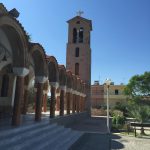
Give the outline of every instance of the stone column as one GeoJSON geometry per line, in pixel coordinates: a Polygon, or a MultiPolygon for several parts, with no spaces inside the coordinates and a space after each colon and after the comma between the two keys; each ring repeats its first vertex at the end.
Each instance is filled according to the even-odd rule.
{"type": "Polygon", "coordinates": [[[82,112],[82,96],[80,96],[80,112],[82,112]]]}
{"type": "MultiPolygon", "coordinates": [[[[58,97],[57,95],[56,98],[56,110],[59,111],[60,111],[60,93],[58,97]]],[[[58,93],[56,94],[58,95],[58,93]]]]}
{"type": "Polygon", "coordinates": [[[72,98],[73,100],[72,91],[70,94],[70,112],[71,110],[70,114],[72,111],[72,100],[73,102],[72,98]]]}
{"type": "Polygon", "coordinates": [[[42,76],[37,76],[35,79],[35,83],[37,83],[37,89],[36,98],[36,102],[35,106],[36,104],[35,111],[35,121],[41,121],[41,117],[42,105],[43,92],[44,82],[48,79],[46,77],[42,76]]]}
{"type": "Polygon", "coordinates": [[[72,112],[74,115],[75,111],[75,95],[73,90],[72,95],[72,112]]]}
{"type": "Polygon", "coordinates": [[[22,114],[26,115],[28,106],[28,102],[29,90],[28,91],[27,86],[24,90],[24,100],[23,107],[22,114]]]}
{"type": "Polygon", "coordinates": [[[47,110],[47,93],[45,92],[43,96],[43,111],[46,112],[47,110]]]}
{"type": "Polygon", "coordinates": [[[51,95],[50,108],[50,118],[54,118],[55,116],[55,105],[56,101],[55,96],[56,88],[55,87],[51,85],[51,95]]]}
{"type": "Polygon", "coordinates": [[[35,106],[36,104],[35,111],[35,121],[40,121],[41,119],[42,104],[43,92],[43,85],[44,87],[43,83],[37,83],[37,89],[36,98],[36,102],[35,106]]]}
{"type": "Polygon", "coordinates": [[[75,113],[75,94],[71,95],[73,96],[72,103],[72,113],[75,113]]]}
{"type": "Polygon", "coordinates": [[[86,95],[84,93],[83,100],[83,111],[87,110],[86,109],[86,95]]]}
{"type": "Polygon", "coordinates": [[[64,102],[65,90],[65,86],[61,86],[60,89],[61,89],[60,94],[60,116],[63,116],[64,114],[64,102]]]}
{"type": "Polygon", "coordinates": [[[76,98],[77,97],[76,101],[76,105],[77,109],[76,108],[78,114],[79,112],[79,102],[80,98],[78,94],[77,94],[76,98]]]}
{"type": "Polygon", "coordinates": [[[67,114],[70,114],[69,105],[69,92],[66,92],[66,106],[67,114]]]}
{"type": "Polygon", "coordinates": [[[79,95],[79,112],[81,112],[81,95],[79,95]]]}
{"type": "Polygon", "coordinates": [[[74,102],[75,112],[77,112],[77,92],[76,90],[75,95],[74,102]]]}
{"type": "Polygon", "coordinates": [[[13,70],[14,73],[17,77],[16,82],[16,86],[15,95],[13,109],[12,121],[12,125],[16,126],[20,125],[21,121],[20,119],[21,113],[21,101],[23,97],[24,91],[24,78],[29,72],[30,71],[26,68],[22,68],[17,67],[13,68],[13,70]]]}
{"type": "Polygon", "coordinates": [[[71,99],[72,93],[72,89],[68,88],[67,89],[67,95],[66,93],[67,97],[66,95],[67,103],[67,114],[69,115],[70,114],[71,104],[71,99]]]}
{"type": "Polygon", "coordinates": [[[83,100],[83,95],[82,93],[81,100],[81,106],[80,109],[82,113],[83,111],[83,104],[84,98],[83,100]]]}

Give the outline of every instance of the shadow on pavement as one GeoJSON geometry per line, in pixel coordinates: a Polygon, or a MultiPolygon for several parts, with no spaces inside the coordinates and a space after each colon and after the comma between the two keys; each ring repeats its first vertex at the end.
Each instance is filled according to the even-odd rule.
{"type": "Polygon", "coordinates": [[[121,136],[115,135],[117,134],[112,134],[111,137],[113,139],[121,139],[121,136]]]}
{"type": "Polygon", "coordinates": [[[80,137],[78,141],[73,144],[69,149],[70,150],[109,150],[109,138],[108,134],[91,133],[90,133],[86,133],[81,137],[80,137]]]}
{"type": "Polygon", "coordinates": [[[111,149],[113,150],[118,149],[116,150],[120,149],[123,149],[124,147],[125,146],[121,143],[117,141],[111,140],[111,149]]]}
{"type": "Polygon", "coordinates": [[[111,137],[111,149],[113,150],[118,149],[116,150],[121,149],[125,148],[124,147],[124,145],[118,141],[115,141],[122,138],[121,136],[114,134],[112,134],[111,137]]]}

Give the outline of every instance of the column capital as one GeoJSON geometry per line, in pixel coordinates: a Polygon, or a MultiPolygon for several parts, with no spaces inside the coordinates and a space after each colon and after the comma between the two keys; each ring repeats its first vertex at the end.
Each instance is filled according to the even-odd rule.
{"type": "Polygon", "coordinates": [[[86,97],[86,94],[83,94],[83,97],[86,97]]]}
{"type": "Polygon", "coordinates": [[[72,93],[73,89],[71,88],[66,88],[66,92],[72,93]]]}
{"type": "Polygon", "coordinates": [[[64,84],[63,86],[59,86],[60,89],[66,91],[66,86],[64,84]]]}
{"type": "Polygon", "coordinates": [[[29,73],[29,69],[22,67],[13,67],[13,73],[18,76],[24,77],[25,76],[29,73]]]}
{"type": "Polygon", "coordinates": [[[60,96],[60,92],[58,93],[56,93],[56,97],[59,96],[60,96]]]}
{"type": "Polygon", "coordinates": [[[46,82],[48,78],[44,76],[36,76],[35,78],[35,82],[38,83],[45,83],[46,82]]]}
{"type": "Polygon", "coordinates": [[[24,85],[24,89],[28,91],[30,90],[28,86],[26,85],[24,85]]]}
{"type": "Polygon", "coordinates": [[[50,86],[54,86],[52,87],[58,88],[59,87],[59,83],[57,82],[49,82],[50,86]]]}
{"type": "Polygon", "coordinates": [[[80,96],[80,92],[76,91],[75,90],[75,94],[79,96],[80,96]]]}
{"type": "Polygon", "coordinates": [[[75,94],[76,92],[76,90],[72,90],[72,94],[75,94]]]}
{"type": "Polygon", "coordinates": [[[43,94],[47,94],[47,90],[43,90],[43,94]]]}

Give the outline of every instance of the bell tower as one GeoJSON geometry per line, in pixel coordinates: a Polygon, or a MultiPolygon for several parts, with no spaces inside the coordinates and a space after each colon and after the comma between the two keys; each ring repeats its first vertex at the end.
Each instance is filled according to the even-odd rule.
{"type": "Polygon", "coordinates": [[[81,79],[89,85],[91,85],[91,57],[90,38],[90,33],[92,30],[92,21],[81,17],[81,12],[79,12],[77,16],[67,21],[69,25],[68,30],[68,36],[67,51],[66,64],[66,68],[76,75],[79,75],[81,79]]]}

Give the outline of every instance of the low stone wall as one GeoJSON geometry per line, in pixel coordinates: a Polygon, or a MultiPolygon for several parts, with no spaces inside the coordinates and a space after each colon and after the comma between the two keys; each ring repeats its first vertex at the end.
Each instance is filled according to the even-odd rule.
{"type": "Polygon", "coordinates": [[[74,114],[66,115],[62,117],[57,117],[50,120],[50,123],[57,123],[58,125],[62,125],[66,127],[70,127],[69,126],[77,123],[83,121],[83,120],[88,118],[89,117],[90,117],[87,112],[81,112],[83,113],[78,113],[74,114]]]}

